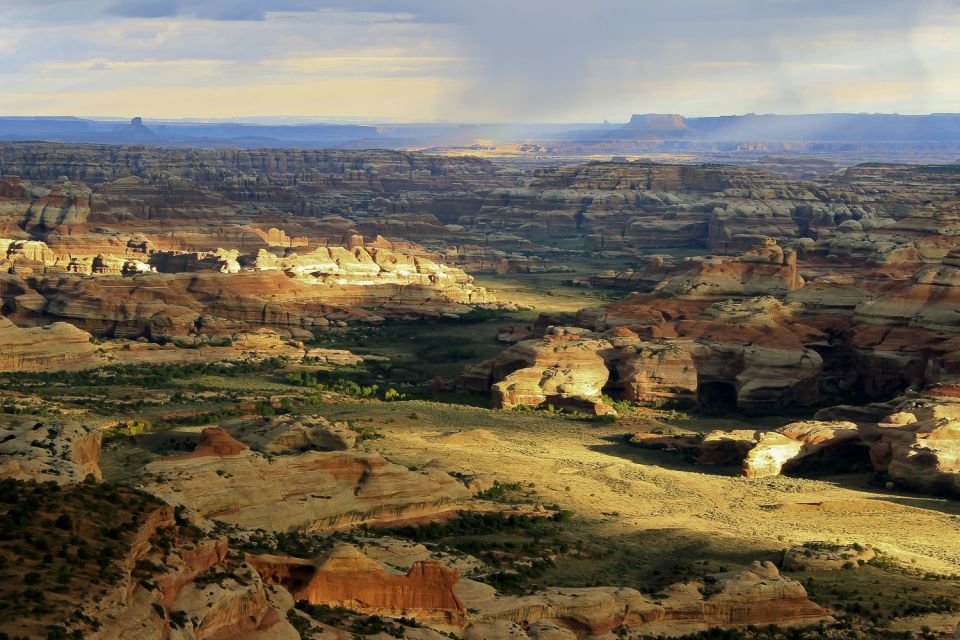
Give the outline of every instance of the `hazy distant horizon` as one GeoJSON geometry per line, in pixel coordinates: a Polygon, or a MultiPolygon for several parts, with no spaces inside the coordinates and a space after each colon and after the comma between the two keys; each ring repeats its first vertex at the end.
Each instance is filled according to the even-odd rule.
{"type": "Polygon", "coordinates": [[[126,115],[84,115],[69,113],[44,115],[34,114],[16,114],[0,113],[0,118],[71,119],[88,120],[98,122],[127,123],[138,116],[147,124],[153,123],[228,124],[248,124],[286,126],[317,124],[343,124],[373,126],[435,126],[440,125],[459,126],[560,126],[623,125],[628,124],[633,116],[641,115],[656,116],[678,116],[688,119],[733,118],[752,116],[836,116],[847,115],[920,117],[935,116],[960,116],[960,104],[956,111],[942,112],[906,112],[872,111],[849,112],[840,111],[826,112],[766,112],[689,114],[677,112],[634,112],[622,118],[593,121],[497,121],[418,120],[409,121],[347,116],[343,115],[329,116],[323,115],[311,116],[260,115],[237,117],[192,117],[164,118],[140,114],[126,115]]]}

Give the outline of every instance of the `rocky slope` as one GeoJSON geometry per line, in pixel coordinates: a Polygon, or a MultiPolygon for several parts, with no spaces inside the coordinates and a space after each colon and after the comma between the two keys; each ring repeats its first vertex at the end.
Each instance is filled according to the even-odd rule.
{"type": "Polygon", "coordinates": [[[0,632],[35,637],[80,637],[100,640],[175,637],[193,640],[276,638],[300,638],[285,619],[293,601],[281,588],[266,586],[252,568],[229,556],[227,541],[199,527],[187,515],[144,494],[106,485],[87,484],[58,489],[42,485],[4,480],[0,510],[3,514],[4,542],[0,544],[0,555],[4,560],[0,583],[5,606],[0,614],[0,632]],[[17,538],[30,539],[38,523],[49,516],[51,525],[44,525],[44,541],[62,552],[37,564],[35,568],[23,562],[12,563],[17,538]],[[18,592],[21,584],[32,585],[25,593],[18,592]]]}

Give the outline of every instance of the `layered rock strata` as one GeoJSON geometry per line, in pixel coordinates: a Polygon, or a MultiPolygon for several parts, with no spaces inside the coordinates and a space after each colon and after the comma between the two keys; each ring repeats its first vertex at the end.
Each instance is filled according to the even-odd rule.
{"type": "Polygon", "coordinates": [[[458,510],[470,494],[464,485],[442,471],[430,468],[415,472],[387,461],[377,454],[350,451],[308,452],[269,459],[251,450],[221,429],[206,429],[197,450],[185,456],[157,460],[146,466],[140,480],[142,488],[173,503],[186,505],[207,517],[249,528],[260,528],[276,531],[304,530],[317,531],[348,528],[364,524],[381,524],[442,516],[458,510]]]}
{"type": "Polygon", "coordinates": [[[331,606],[345,607],[362,613],[397,617],[406,616],[446,623],[462,624],[466,616],[466,607],[454,591],[459,578],[455,572],[437,561],[417,561],[404,575],[395,575],[351,545],[341,545],[336,547],[325,557],[315,562],[275,556],[248,556],[248,560],[268,583],[283,585],[295,599],[331,606]]]}

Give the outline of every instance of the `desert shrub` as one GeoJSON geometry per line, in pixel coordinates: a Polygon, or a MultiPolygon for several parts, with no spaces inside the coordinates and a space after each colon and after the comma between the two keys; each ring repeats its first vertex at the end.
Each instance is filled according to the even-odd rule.
{"type": "Polygon", "coordinates": [[[178,628],[185,627],[188,621],[188,616],[186,611],[182,610],[174,610],[169,612],[169,623],[171,627],[178,628]]]}
{"type": "Polygon", "coordinates": [[[385,437],[383,433],[377,431],[373,425],[358,425],[354,423],[349,423],[349,427],[358,434],[357,442],[361,442],[367,440],[381,439],[385,437]]]}
{"type": "Polygon", "coordinates": [[[393,401],[397,401],[402,400],[407,397],[393,388],[389,388],[385,393],[383,399],[388,402],[393,401]]]}
{"type": "Polygon", "coordinates": [[[345,608],[326,605],[314,605],[305,600],[300,600],[295,605],[296,609],[302,611],[319,622],[332,626],[346,629],[359,636],[371,636],[384,634],[397,638],[404,638],[404,627],[419,627],[420,623],[403,617],[399,621],[375,615],[369,616],[355,613],[345,608]]]}
{"type": "Polygon", "coordinates": [[[449,322],[458,322],[473,323],[484,322],[488,320],[511,318],[512,312],[498,308],[481,308],[475,307],[465,314],[461,314],[457,320],[450,319],[449,322]]]}
{"type": "Polygon", "coordinates": [[[328,391],[349,397],[366,398],[376,397],[380,390],[378,384],[364,385],[350,378],[339,376],[331,376],[323,372],[295,371],[287,374],[285,380],[288,384],[305,387],[322,391],[328,391]]]}
{"type": "Polygon", "coordinates": [[[483,491],[477,493],[476,497],[480,499],[489,500],[497,502],[509,502],[513,501],[509,495],[523,489],[523,484],[519,482],[509,482],[503,483],[498,480],[494,480],[493,486],[483,491]]]}

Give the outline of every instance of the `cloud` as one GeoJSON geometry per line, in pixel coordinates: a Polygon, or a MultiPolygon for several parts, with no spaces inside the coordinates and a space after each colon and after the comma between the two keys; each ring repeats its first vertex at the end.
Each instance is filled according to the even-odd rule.
{"type": "Polygon", "coordinates": [[[113,5],[107,9],[107,13],[120,17],[135,18],[153,18],[172,17],[178,14],[179,8],[179,3],[173,0],[136,0],[134,1],[120,2],[113,5]]]}
{"type": "MultiPolygon", "coordinates": [[[[429,113],[451,120],[624,120],[633,112],[666,111],[695,115],[752,111],[861,110],[864,106],[903,111],[941,110],[960,103],[960,72],[952,62],[960,53],[960,0],[652,0],[334,0],[4,0],[0,5],[0,37],[6,62],[0,72],[0,110],[30,111],[25,95],[38,96],[35,107],[82,93],[82,105],[94,105],[98,92],[105,97],[99,113],[111,112],[110,92],[124,92],[125,99],[161,88],[183,115],[216,116],[212,104],[201,99],[196,87],[229,87],[234,96],[275,84],[351,87],[365,96],[383,96],[382,86],[404,93],[402,100],[388,99],[362,107],[365,115],[378,108],[382,117],[403,118],[429,113]],[[418,109],[413,107],[417,92],[429,85],[418,109]]],[[[267,100],[242,100],[238,108],[266,108],[267,100]]],[[[283,90],[289,100],[306,100],[315,93],[283,90]]],[[[290,104],[288,112],[308,113],[311,102],[290,104]]],[[[316,109],[355,105],[356,101],[344,99],[316,109]]],[[[144,98],[142,113],[149,116],[153,104],[144,98]]]]}

